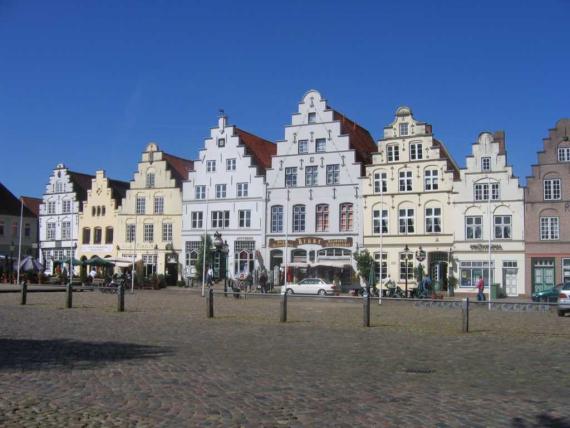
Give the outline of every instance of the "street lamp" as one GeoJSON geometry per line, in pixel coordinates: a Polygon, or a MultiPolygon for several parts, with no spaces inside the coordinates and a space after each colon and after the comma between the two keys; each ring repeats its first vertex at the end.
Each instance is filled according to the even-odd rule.
{"type": "Polygon", "coordinates": [[[406,243],[404,250],[405,268],[405,296],[408,297],[408,266],[409,268],[408,258],[410,251],[408,246],[406,243]]]}
{"type": "Polygon", "coordinates": [[[13,253],[15,249],[15,246],[13,241],[12,240],[10,247],[10,283],[12,283],[13,277],[13,253]]]}
{"type": "Polygon", "coordinates": [[[70,277],[70,281],[69,283],[71,287],[73,283],[73,260],[77,246],[77,242],[74,242],[71,248],[71,253],[69,263],[70,261],[70,266],[69,273],[70,277]]]}
{"type": "MultiPolygon", "coordinates": [[[[218,265],[218,279],[220,274],[221,266],[221,260],[220,260],[222,253],[225,257],[229,250],[227,243],[223,241],[221,233],[220,234],[217,230],[214,234],[213,244],[217,253],[219,262],[218,265]]],[[[225,281],[224,286],[226,289],[227,285],[227,281],[225,281]]],[[[227,273],[225,276],[227,277],[227,273]]]]}

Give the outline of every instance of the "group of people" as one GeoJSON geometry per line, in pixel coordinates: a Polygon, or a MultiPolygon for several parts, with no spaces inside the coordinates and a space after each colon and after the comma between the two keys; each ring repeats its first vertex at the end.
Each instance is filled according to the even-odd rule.
{"type": "MultiPolygon", "coordinates": [[[[249,292],[253,291],[254,287],[254,281],[253,276],[251,272],[248,272],[241,275],[239,279],[229,279],[229,284],[233,291],[241,291],[241,290],[249,292]]],[[[261,293],[267,293],[269,290],[269,285],[267,272],[265,270],[261,270],[258,279],[258,287],[261,293]]],[[[215,278],[213,268],[209,266],[206,272],[206,285],[209,287],[213,287],[215,278]]]]}

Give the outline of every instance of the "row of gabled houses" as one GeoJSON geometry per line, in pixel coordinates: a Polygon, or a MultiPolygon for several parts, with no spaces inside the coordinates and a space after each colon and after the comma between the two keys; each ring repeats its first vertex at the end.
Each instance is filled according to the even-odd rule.
{"type": "Polygon", "coordinates": [[[130,183],[109,179],[101,169],[93,176],[70,171],[64,164],[57,165],[45,189],[39,213],[40,256],[50,274],[60,262],[72,256],[86,260],[96,256],[117,261],[142,260],[148,273],[164,274],[171,285],[186,276],[199,258],[200,242],[204,234],[220,233],[228,251],[214,251],[214,271],[218,277],[234,276],[262,269],[275,270],[287,264],[289,281],[314,275],[348,284],[356,281],[353,254],[366,248],[376,260],[376,278],[415,286],[414,271],[420,263],[433,279],[445,287],[451,276],[457,281],[457,291],[473,292],[478,275],[499,285],[508,296],[524,295],[570,279],[570,224],[567,212],[570,206],[570,119],[559,120],[546,139],[524,188],[508,163],[504,132],[481,132],[461,170],[443,143],[434,136],[431,125],[415,119],[410,108],[401,106],[377,143],[367,130],[329,106],[318,91],[306,92],[281,141],[271,142],[230,124],[223,112],[194,161],[165,153],[154,143],[147,144],[130,183]]]}

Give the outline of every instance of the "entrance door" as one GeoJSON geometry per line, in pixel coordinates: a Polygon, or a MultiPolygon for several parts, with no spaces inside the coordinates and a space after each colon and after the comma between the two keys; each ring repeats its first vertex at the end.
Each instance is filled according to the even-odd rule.
{"type": "Polygon", "coordinates": [[[518,268],[503,268],[503,282],[507,296],[518,296],[517,284],[517,280],[518,268]]]}
{"type": "Polygon", "coordinates": [[[554,259],[543,259],[534,261],[533,266],[533,291],[540,291],[554,287],[555,283],[555,278],[554,259]]]}
{"type": "Polygon", "coordinates": [[[178,264],[176,263],[170,263],[166,264],[166,273],[165,278],[167,285],[172,286],[176,285],[178,277],[178,264]]]}

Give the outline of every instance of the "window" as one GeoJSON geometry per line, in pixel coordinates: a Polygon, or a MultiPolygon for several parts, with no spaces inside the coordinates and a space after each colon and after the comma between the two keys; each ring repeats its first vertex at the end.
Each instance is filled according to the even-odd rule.
{"type": "Polygon", "coordinates": [[[214,160],[207,160],[206,163],[206,171],[209,172],[215,172],[216,170],[216,161],[214,160]]]}
{"type": "Polygon", "coordinates": [[[71,222],[69,221],[63,221],[62,223],[61,234],[61,238],[62,240],[71,239],[71,222]]]}
{"type": "Polygon", "coordinates": [[[570,147],[564,147],[558,149],[558,160],[561,162],[570,162],[570,147]]]}
{"type": "Polygon", "coordinates": [[[319,138],[317,139],[316,140],[316,152],[325,152],[326,150],[326,139],[324,138],[319,138]]]}
{"type": "Polygon", "coordinates": [[[225,147],[225,139],[223,138],[219,138],[217,141],[218,148],[219,147],[225,147]]]}
{"type": "Polygon", "coordinates": [[[377,193],[383,193],[387,192],[387,173],[383,172],[376,172],[374,175],[374,192],[377,193]]]}
{"type": "Polygon", "coordinates": [[[105,232],[105,244],[112,244],[113,242],[113,227],[106,227],[105,232]]]}
{"type": "Polygon", "coordinates": [[[426,208],[425,216],[426,226],[425,224],[426,229],[426,233],[441,233],[441,208],[426,208]]]}
{"type": "Polygon", "coordinates": [[[314,112],[309,112],[308,115],[308,123],[316,123],[316,113],[314,112]]]}
{"type": "Polygon", "coordinates": [[[201,229],[203,226],[203,212],[199,211],[200,212],[191,212],[191,228],[194,229],[201,229]]]}
{"type": "Polygon", "coordinates": [[[373,234],[388,234],[388,209],[374,209],[373,212],[373,234]]]}
{"type": "Polygon", "coordinates": [[[101,208],[101,215],[104,216],[105,216],[106,212],[106,208],[107,207],[103,206],[101,208]]]}
{"type": "Polygon", "coordinates": [[[540,240],[559,240],[559,217],[540,217],[540,240]]]}
{"type": "Polygon", "coordinates": [[[251,210],[240,210],[238,211],[239,221],[239,227],[242,228],[247,228],[251,227],[251,210]]]}
{"type": "Polygon", "coordinates": [[[338,164],[334,164],[332,165],[327,165],[326,168],[327,185],[331,185],[338,184],[339,182],[340,165],[338,164]]]}
{"type": "Polygon", "coordinates": [[[326,204],[320,204],[316,206],[316,232],[324,232],[328,231],[329,225],[329,206],[326,204]]]}
{"type": "Polygon", "coordinates": [[[408,123],[400,123],[399,126],[400,136],[407,136],[408,134],[408,123]]]}
{"type": "Polygon", "coordinates": [[[271,207],[271,233],[283,233],[283,206],[278,205],[271,207]]]}
{"type": "MultiPolygon", "coordinates": [[[[475,184],[474,188],[475,198],[476,201],[484,201],[489,200],[489,183],[485,183],[481,184],[475,184]]],[[[499,183],[490,183],[491,187],[491,200],[499,200],[499,183]]]]}
{"type": "Polygon", "coordinates": [[[163,223],[162,226],[162,241],[165,242],[172,242],[173,233],[172,232],[172,223],[163,223]]]}
{"type": "Polygon", "coordinates": [[[206,198],[206,186],[202,185],[199,185],[195,187],[195,199],[199,200],[203,199],[202,200],[206,198]]]}
{"type": "Polygon", "coordinates": [[[228,211],[212,211],[211,216],[211,220],[212,228],[224,228],[229,227],[230,219],[230,212],[228,211]]]}
{"type": "MultiPolygon", "coordinates": [[[[31,235],[31,225],[28,223],[26,223],[24,227],[24,236],[29,238],[31,235]]],[[[2,230],[0,233],[0,235],[3,235],[3,225],[1,225],[2,230]]]]}
{"type": "Polygon", "coordinates": [[[126,242],[134,242],[136,238],[136,225],[134,224],[127,224],[126,233],[126,242]]]}
{"type": "Polygon", "coordinates": [[[156,273],[157,258],[157,254],[143,254],[142,257],[143,262],[144,266],[145,276],[148,277],[156,273]]]}
{"type": "Polygon", "coordinates": [[[413,255],[412,251],[407,253],[400,253],[400,279],[404,281],[407,277],[407,280],[413,280],[414,276],[413,259],[413,255]]]}
{"type": "Polygon", "coordinates": [[[381,266],[380,263],[380,254],[381,253],[377,252],[374,254],[374,258],[375,262],[374,261],[375,269],[375,277],[376,281],[382,280],[386,279],[388,275],[387,260],[387,253],[383,252],[381,259],[382,257],[381,266]],[[382,267],[382,269],[379,268],[382,267]]]}
{"type": "Polygon", "coordinates": [[[83,228],[82,233],[82,244],[89,244],[90,242],[90,228],[83,228]]]}
{"type": "Polygon", "coordinates": [[[399,161],[399,146],[397,145],[388,145],[387,148],[387,161],[390,162],[395,162],[399,161]]]}
{"type": "Polygon", "coordinates": [[[482,239],[482,216],[465,216],[466,239],[469,240],[477,240],[482,239]]]}
{"type": "Polygon", "coordinates": [[[145,214],[145,197],[137,197],[136,200],[136,214],[145,214]]]}
{"type": "Polygon", "coordinates": [[[155,187],[155,174],[153,173],[147,173],[146,176],[146,186],[147,188],[151,188],[155,187]]]}
{"type": "Polygon", "coordinates": [[[306,213],[304,205],[295,205],[293,208],[293,232],[304,232],[305,230],[305,217],[306,213]]]}
{"type": "Polygon", "coordinates": [[[570,282],[570,259],[562,259],[562,281],[565,283],[570,282]]]}
{"type": "Polygon", "coordinates": [[[62,203],[62,213],[71,213],[71,200],[63,200],[62,203]]]}
{"type": "Polygon", "coordinates": [[[163,214],[164,210],[164,197],[160,196],[155,196],[154,199],[154,214],[163,214]]]}
{"type": "Polygon", "coordinates": [[[491,169],[491,158],[489,157],[482,157],[481,160],[481,170],[484,171],[490,171],[491,169]]]}
{"type": "Polygon", "coordinates": [[[144,242],[153,242],[154,238],[154,225],[152,224],[144,224],[144,233],[143,238],[144,242]]]}
{"type": "Polygon", "coordinates": [[[316,166],[307,166],[305,169],[305,185],[309,187],[318,185],[318,167],[316,166]]]}
{"type": "Polygon", "coordinates": [[[511,216],[505,215],[498,215],[494,217],[494,227],[495,239],[512,239],[511,230],[511,216]]]}
{"type": "Polygon", "coordinates": [[[550,179],[544,180],[544,200],[557,200],[561,199],[561,192],[560,179],[558,178],[556,179],[550,179]]]}
{"type": "Polygon", "coordinates": [[[285,168],[285,187],[296,187],[297,185],[297,167],[289,167],[285,168]]]}
{"type": "Polygon", "coordinates": [[[236,159],[234,158],[230,159],[226,159],[226,170],[229,171],[235,171],[236,169],[236,159]]]}
{"type": "Polygon", "coordinates": [[[237,183],[237,197],[247,197],[248,195],[248,183],[237,183]]]}
{"type": "Polygon", "coordinates": [[[399,209],[399,230],[400,234],[409,234],[414,233],[414,209],[407,208],[409,209],[399,209]]]}
{"type": "Polygon", "coordinates": [[[340,222],[339,227],[341,232],[351,231],[353,227],[353,203],[344,203],[340,205],[340,222]]]}
{"type": "Polygon", "coordinates": [[[48,214],[55,214],[55,201],[49,201],[47,205],[47,208],[48,214]]]}
{"type": "Polygon", "coordinates": [[[94,236],[93,243],[96,244],[101,244],[102,240],[102,229],[99,227],[95,227],[94,230],[94,236]]]}
{"type": "Polygon", "coordinates": [[[59,193],[63,192],[63,183],[59,181],[55,183],[55,190],[58,194],[59,193]]]}
{"type": "Polygon", "coordinates": [[[408,192],[412,191],[412,171],[401,171],[399,174],[399,188],[400,192],[408,192]]]}
{"type": "Polygon", "coordinates": [[[186,241],[185,244],[185,252],[186,260],[185,258],[186,265],[194,266],[196,263],[198,259],[198,254],[200,247],[200,241],[186,241]]]}
{"type": "Polygon", "coordinates": [[[484,279],[484,287],[488,287],[489,283],[494,281],[494,263],[491,264],[491,281],[489,281],[489,261],[463,261],[459,263],[460,277],[460,287],[475,287],[480,276],[484,279]]]}
{"type": "Polygon", "coordinates": [[[304,154],[308,153],[308,141],[306,140],[299,140],[298,143],[298,153],[300,154],[304,154]]]}
{"type": "Polygon", "coordinates": [[[411,143],[410,146],[410,160],[419,160],[423,159],[422,144],[423,143],[411,143]]]}
{"type": "Polygon", "coordinates": [[[216,198],[218,199],[227,197],[226,196],[226,184],[217,184],[215,187],[216,193],[216,198]]]}
{"type": "Polygon", "coordinates": [[[424,187],[425,191],[439,190],[438,189],[438,171],[434,169],[432,170],[426,170],[424,174],[424,187]]]}

